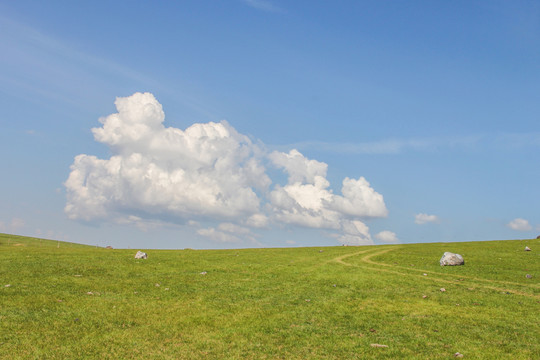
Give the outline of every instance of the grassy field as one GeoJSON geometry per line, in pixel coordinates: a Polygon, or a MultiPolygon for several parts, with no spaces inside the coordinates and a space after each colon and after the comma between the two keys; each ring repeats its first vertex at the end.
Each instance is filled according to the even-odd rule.
{"type": "Polygon", "coordinates": [[[348,247],[226,250],[147,250],[148,260],[134,260],[135,250],[112,250],[67,243],[0,234],[0,359],[366,359],[373,358],[450,359],[458,352],[471,359],[540,359],[540,240],[531,240],[348,247]],[[458,252],[465,257],[465,267],[440,267],[438,262],[444,251],[458,252]],[[524,252],[526,244],[532,251],[524,252]]]}

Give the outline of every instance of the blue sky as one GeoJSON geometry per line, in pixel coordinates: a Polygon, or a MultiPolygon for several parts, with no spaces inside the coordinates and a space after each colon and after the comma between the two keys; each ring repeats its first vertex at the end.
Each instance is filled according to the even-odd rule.
{"type": "Polygon", "coordinates": [[[0,231],[105,246],[140,248],[214,248],[399,243],[530,238],[540,234],[540,214],[537,203],[540,198],[540,5],[533,1],[273,1],[257,0],[195,1],[149,3],[119,2],[23,1],[0,1],[0,148],[2,155],[0,231]]]}

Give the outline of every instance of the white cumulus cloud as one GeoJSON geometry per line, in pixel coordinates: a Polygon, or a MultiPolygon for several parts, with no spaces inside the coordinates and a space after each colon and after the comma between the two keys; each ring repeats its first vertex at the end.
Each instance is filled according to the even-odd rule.
{"type": "Polygon", "coordinates": [[[211,239],[212,240],[220,242],[241,242],[243,238],[249,240],[254,243],[257,243],[256,236],[249,228],[245,227],[232,223],[226,222],[218,225],[217,228],[212,227],[208,228],[202,228],[197,230],[197,234],[211,239]]]}
{"type": "Polygon", "coordinates": [[[276,185],[269,196],[273,214],[277,221],[306,227],[341,230],[342,235],[337,238],[341,243],[353,245],[373,244],[368,227],[358,219],[374,217],[385,217],[388,212],[382,195],[377,193],[363,177],[356,179],[344,178],[340,195],[334,194],[326,177],[327,164],[309,159],[296,150],[291,150],[288,154],[277,152],[270,153],[270,158],[275,166],[283,168],[289,176],[287,185],[283,186],[276,185]]]}
{"type": "Polygon", "coordinates": [[[326,177],[328,167],[326,163],[307,158],[297,150],[267,153],[264,148],[238,132],[226,121],[193,124],[184,130],[164,125],[165,115],[161,105],[151,93],[136,93],[132,96],[116,99],[117,113],[99,119],[102,126],[92,129],[95,140],[109,147],[112,156],[105,160],[92,155],[82,154],[75,157],[68,179],[64,183],[67,196],[65,211],[70,219],[94,222],[112,221],[123,224],[133,224],[141,228],[167,223],[188,224],[201,236],[223,242],[235,242],[245,239],[253,241],[256,236],[251,229],[264,229],[276,224],[335,230],[339,241],[350,244],[373,243],[368,228],[363,222],[367,219],[387,216],[388,212],[382,195],[376,192],[363,176],[357,179],[345,178],[342,183],[341,194],[334,194],[326,177]],[[288,175],[287,185],[272,184],[264,164],[268,162],[283,171],[288,175]],[[204,228],[201,224],[206,222],[221,223],[204,228]]]}
{"type": "Polygon", "coordinates": [[[92,130],[96,140],[108,145],[114,155],[106,161],[90,155],[78,155],[71,167],[71,172],[65,184],[67,191],[67,203],[65,210],[70,218],[88,220],[115,217],[119,218],[126,213],[153,215],[167,215],[181,220],[195,216],[208,216],[220,218],[231,218],[258,213],[261,202],[255,191],[266,189],[271,183],[260,162],[259,149],[245,136],[238,133],[227,122],[200,124],[195,124],[184,131],[163,126],[164,114],[160,105],[151,93],[137,93],[130,97],[117,99],[116,104],[118,112],[100,120],[103,126],[92,130]]]}
{"type": "Polygon", "coordinates": [[[289,153],[285,153],[276,151],[272,152],[269,156],[270,160],[277,166],[285,169],[285,170],[289,176],[288,178],[289,184],[305,182],[311,183],[315,182],[316,178],[326,177],[328,167],[326,163],[308,159],[297,150],[293,149],[289,153]]]}
{"type": "Polygon", "coordinates": [[[368,226],[362,222],[357,220],[352,221],[343,221],[342,226],[343,234],[337,237],[338,241],[343,244],[348,245],[373,245],[374,243],[371,237],[368,226]]]}
{"type": "Polygon", "coordinates": [[[288,154],[275,152],[271,154],[270,158],[276,166],[283,168],[289,175],[288,184],[282,187],[277,185],[270,194],[271,203],[274,207],[274,213],[280,221],[311,227],[330,228],[338,228],[342,219],[349,217],[365,218],[374,217],[386,217],[388,212],[382,195],[376,192],[364,178],[354,179],[344,178],[341,191],[343,195],[337,195],[329,188],[330,184],[326,177],[327,164],[308,159],[296,150],[291,150],[288,154]]]}
{"type": "Polygon", "coordinates": [[[256,228],[264,228],[268,226],[269,222],[269,221],[268,217],[264,214],[257,213],[252,215],[245,221],[245,225],[256,228]]]}
{"type": "Polygon", "coordinates": [[[435,215],[429,215],[425,213],[420,213],[415,215],[415,223],[421,225],[428,223],[436,223],[440,222],[440,219],[435,215]]]}
{"type": "Polygon", "coordinates": [[[236,236],[232,234],[217,230],[218,229],[212,228],[203,228],[205,229],[201,229],[197,230],[197,233],[202,236],[208,237],[212,240],[219,242],[230,242],[234,243],[239,242],[242,240],[236,236]]]}
{"type": "Polygon", "coordinates": [[[375,238],[385,243],[395,243],[399,242],[399,240],[394,232],[386,230],[380,232],[375,235],[375,238]]]}
{"type": "Polygon", "coordinates": [[[364,177],[360,177],[359,179],[353,179],[345,178],[343,181],[342,192],[343,196],[335,196],[333,200],[333,207],[335,210],[347,215],[359,217],[387,217],[388,211],[383,200],[383,196],[375,191],[364,177]]]}
{"type": "Polygon", "coordinates": [[[521,231],[528,231],[532,230],[532,226],[529,224],[528,220],[520,218],[516,218],[508,223],[507,226],[512,229],[514,230],[521,231]]]}

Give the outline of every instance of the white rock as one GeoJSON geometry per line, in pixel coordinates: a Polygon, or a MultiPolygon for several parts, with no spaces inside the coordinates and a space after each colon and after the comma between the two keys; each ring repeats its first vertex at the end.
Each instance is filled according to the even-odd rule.
{"type": "Polygon", "coordinates": [[[459,254],[457,254],[449,252],[445,252],[441,258],[440,260],[440,264],[441,266],[445,266],[450,265],[448,266],[464,265],[464,261],[463,257],[459,254]]]}
{"type": "Polygon", "coordinates": [[[531,250],[527,245],[525,248],[525,251],[531,251],[531,250]]]}
{"type": "Polygon", "coordinates": [[[138,251],[135,256],[135,259],[147,259],[147,254],[141,251],[138,251]]]}

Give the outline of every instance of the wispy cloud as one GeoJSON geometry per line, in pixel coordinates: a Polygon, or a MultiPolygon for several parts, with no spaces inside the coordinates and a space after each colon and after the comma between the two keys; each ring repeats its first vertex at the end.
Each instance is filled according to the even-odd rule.
{"type": "Polygon", "coordinates": [[[415,215],[415,223],[419,225],[422,225],[428,223],[439,223],[440,221],[439,217],[435,215],[431,215],[424,213],[420,213],[415,215]]]}
{"type": "Polygon", "coordinates": [[[494,147],[498,149],[517,149],[527,147],[540,147],[540,132],[526,133],[475,134],[466,136],[433,137],[404,139],[394,138],[383,139],[375,141],[354,143],[346,142],[305,141],[283,146],[274,146],[277,148],[294,148],[305,151],[314,150],[332,153],[347,154],[399,154],[408,151],[432,151],[445,148],[456,149],[470,149],[477,148],[494,147]]]}
{"type": "Polygon", "coordinates": [[[25,24],[0,16],[0,27],[4,35],[0,35],[1,45],[0,49],[7,51],[11,55],[8,59],[12,65],[19,62],[27,68],[36,71],[45,70],[52,71],[56,74],[71,70],[86,71],[90,68],[98,69],[138,81],[146,83],[153,83],[151,79],[136,71],[112,61],[79,50],[63,41],[25,24]]]}
{"type": "Polygon", "coordinates": [[[23,219],[19,218],[12,218],[9,224],[7,224],[2,221],[0,221],[0,232],[9,232],[13,234],[17,234],[19,230],[25,227],[25,222],[23,219]]]}
{"type": "Polygon", "coordinates": [[[281,8],[275,5],[269,1],[263,0],[242,0],[245,4],[253,8],[264,11],[269,12],[278,13],[283,12],[285,11],[281,8]]]}
{"type": "Polygon", "coordinates": [[[506,147],[504,148],[518,149],[526,147],[540,147],[540,132],[528,132],[526,133],[504,133],[493,137],[493,140],[496,145],[506,147]]]}
{"type": "Polygon", "coordinates": [[[354,143],[311,141],[306,141],[293,144],[286,146],[296,148],[300,150],[316,150],[336,153],[359,154],[397,154],[409,150],[421,151],[447,147],[465,147],[472,146],[481,141],[482,136],[474,136],[452,137],[439,137],[406,139],[400,139],[392,138],[369,142],[354,143]]]}
{"type": "Polygon", "coordinates": [[[193,97],[189,89],[178,83],[171,84],[161,79],[152,78],[146,73],[112,60],[105,55],[98,55],[81,50],[81,46],[49,34],[42,30],[4,16],[0,14],[0,53],[9,55],[0,58],[0,91],[5,91],[14,96],[22,96],[26,100],[47,105],[51,101],[88,108],[88,93],[98,93],[112,84],[126,81],[140,88],[158,90],[174,95],[182,104],[209,119],[220,119],[213,110],[204,105],[202,101],[193,97]],[[89,91],[90,87],[97,90],[89,91]],[[84,87],[79,86],[84,83],[84,87]]]}
{"type": "Polygon", "coordinates": [[[516,218],[507,224],[508,227],[514,230],[519,231],[528,231],[532,230],[532,226],[529,224],[528,220],[520,218],[516,218]]]}
{"type": "Polygon", "coordinates": [[[398,243],[399,241],[398,237],[397,236],[394,232],[386,230],[384,231],[382,231],[375,235],[375,238],[379,240],[384,243],[398,243]]]}

